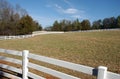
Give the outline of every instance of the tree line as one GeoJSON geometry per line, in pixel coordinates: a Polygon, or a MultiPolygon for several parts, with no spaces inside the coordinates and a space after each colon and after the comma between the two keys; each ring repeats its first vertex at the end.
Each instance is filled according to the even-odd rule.
{"type": "MultiPolygon", "coordinates": [[[[0,35],[17,35],[32,34],[33,30],[34,31],[42,30],[42,26],[36,21],[34,21],[30,15],[28,15],[27,11],[19,6],[20,5],[13,6],[8,2],[5,0],[0,0],[0,35]]],[[[84,21],[79,21],[79,19],[77,19],[73,21],[64,19],[65,20],[58,21],[54,21],[53,25],[49,27],[46,27],[45,30],[50,31],[74,31],[83,30],[100,29],[107,29],[116,28],[120,28],[120,16],[116,17],[115,19],[115,17],[105,18],[102,20],[100,19],[95,21],[91,24],[89,20],[88,19],[82,20],[84,21]]]]}
{"type": "Polygon", "coordinates": [[[56,20],[53,24],[52,26],[44,28],[46,29],[44,30],[53,31],[72,31],[85,30],[100,29],[109,29],[116,28],[120,28],[120,16],[116,17],[118,18],[112,17],[108,18],[104,18],[102,21],[101,19],[94,21],[91,25],[90,21],[86,19],[80,22],[79,19],[73,20],[75,21],[65,20],[65,19],[61,21],[60,22],[56,20]]]}
{"type": "Polygon", "coordinates": [[[19,6],[20,5],[13,6],[8,2],[5,0],[0,0],[0,35],[17,35],[30,34],[34,31],[38,30],[42,30],[42,28],[37,21],[34,21],[30,15],[28,15],[27,11],[19,6]]]}

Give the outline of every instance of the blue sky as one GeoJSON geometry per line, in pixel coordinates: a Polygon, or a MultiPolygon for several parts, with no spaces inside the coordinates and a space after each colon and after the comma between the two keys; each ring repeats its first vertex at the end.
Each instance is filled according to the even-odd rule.
{"type": "Polygon", "coordinates": [[[91,23],[96,20],[101,19],[103,19],[109,17],[113,17],[111,16],[118,17],[116,16],[120,15],[120,0],[8,0],[10,3],[14,5],[19,4],[22,8],[26,9],[29,15],[32,16],[33,19],[37,21],[44,27],[46,27],[52,25],[55,20],[59,20],[58,21],[65,19],[71,20],[75,20],[77,18],[81,21],[85,19],[89,19],[91,23]]]}

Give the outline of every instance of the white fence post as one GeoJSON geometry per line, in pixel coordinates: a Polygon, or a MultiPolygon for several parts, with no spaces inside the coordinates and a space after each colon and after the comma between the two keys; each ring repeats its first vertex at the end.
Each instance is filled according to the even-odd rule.
{"type": "Polygon", "coordinates": [[[106,79],[107,71],[107,67],[101,66],[100,66],[98,68],[98,74],[97,79],[106,79]]]}
{"type": "Polygon", "coordinates": [[[22,79],[28,79],[28,76],[27,78],[28,74],[28,57],[29,51],[27,50],[23,50],[22,55],[23,59],[22,60],[22,79]]]}

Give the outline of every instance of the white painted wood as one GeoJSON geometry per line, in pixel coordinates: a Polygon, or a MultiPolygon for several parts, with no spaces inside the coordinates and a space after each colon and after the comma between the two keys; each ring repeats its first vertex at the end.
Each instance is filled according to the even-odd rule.
{"type": "MultiPolygon", "coordinates": [[[[6,65],[4,64],[0,64],[0,67],[6,69],[7,69],[11,71],[15,71],[14,72],[22,74],[22,70],[15,67],[6,65]]],[[[1,56],[0,55],[0,60],[4,60],[5,61],[14,63],[19,64],[23,63],[21,61],[17,59],[9,58],[1,56]]],[[[19,78],[15,78],[13,79],[17,79],[19,78]]]]}
{"type": "Polygon", "coordinates": [[[28,72],[28,76],[34,79],[47,79],[43,77],[42,77],[30,72],[28,72]]]}
{"type": "Polygon", "coordinates": [[[80,72],[81,72],[92,75],[93,74],[93,70],[94,68],[82,65],[69,62],[68,62],[61,60],[56,59],[43,56],[37,55],[31,53],[29,54],[29,58],[30,58],[44,62],[48,63],[59,66],[70,69],[80,72]]]}
{"type": "Polygon", "coordinates": [[[2,72],[3,76],[7,77],[11,79],[23,79],[21,78],[16,76],[5,72],[2,72]]]}
{"type": "Polygon", "coordinates": [[[0,67],[6,69],[13,71],[17,73],[21,73],[22,75],[22,70],[14,67],[12,66],[7,65],[3,64],[0,64],[0,67]]]}
{"type": "Polygon", "coordinates": [[[22,56],[22,52],[20,51],[11,50],[1,49],[0,47],[0,52],[3,53],[5,53],[15,55],[22,56]]]}
{"type": "MultiPolygon", "coordinates": [[[[56,59],[43,56],[33,54],[29,54],[29,58],[30,58],[40,61],[55,65],[59,66],[73,70],[80,72],[82,72],[88,74],[93,75],[93,70],[94,68],[82,65],[69,62],[68,62],[61,60],[56,59]]],[[[34,68],[32,69],[36,69],[43,72],[47,73],[60,78],[66,79],[72,76],[70,75],[64,74],[64,73],[53,70],[49,68],[45,68],[45,67],[30,63],[29,62],[29,67],[34,68]]],[[[120,79],[120,74],[113,73],[111,72],[107,72],[107,71],[106,67],[100,66],[98,69],[98,75],[97,79],[120,79]],[[103,74],[104,73],[106,74],[103,74]]],[[[0,47],[0,53],[5,53],[15,55],[22,56],[22,52],[20,51],[11,50],[1,49],[0,47]]],[[[20,64],[23,63],[19,60],[17,59],[13,59],[6,57],[8,58],[1,56],[0,55],[0,59],[3,60],[14,63],[20,64]]],[[[20,72],[22,73],[23,72],[19,69],[17,69],[14,67],[15,68],[7,66],[3,64],[0,64],[0,68],[2,65],[2,67],[6,67],[7,69],[11,69],[13,71],[21,73],[20,72]]],[[[29,71],[28,75],[29,76],[32,78],[39,79],[39,76],[35,74],[32,74],[37,76],[31,76],[29,73],[30,73],[29,71]]],[[[23,51],[24,52],[27,50],[23,51]]],[[[43,78],[42,76],[41,78],[43,78]]],[[[76,76],[75,78],[77,78],[76,76]]]]}
{"type": "MultiPolygon", "coordinates": [[[[9,71],[13,71],[17,73],[22,74],[22,70],[14,67],[3,64],[0,64],[0,67],[6,69],[11,70],[9,71]]],[[[30,72],[29,71],[28,75],[30,78],[37,79],[45,79],[45,78],[37,75],[30,72]]]]}
{"type": "Polygon", "coordinates": [[[53,31],[55,32],[49,32],[46,31],[42,32],[38,32],[40,33],[36,32],[33,32],[33,34],[25,35],[12,36],[0,36],[0,40],[3,39],[1,40],[12,39],[20,39],[32,37],[38,35],[51,34],[56,34],[65,33],[63,32],[57,32],[53,31]]]}
{"type": "Polygon", "coordinates": [[[97,79],[106,79],[107,77],[106,78],[107,74],[107,67],[101,66],[99,66],[98,69],[98,74],[97,79]]]}
{"type": "Polygon", "coordinates": [[[28,77],[28,57],[29,51],[27,50],[23,50],[22,55],[23,59],[22,60],[22,75],[23,79],[28,79],[27,75],[28,77]]]}
{"type": "Polygon", "coordinates": [[[2,38],[2,40],[6,39],[4,40],[9,39],[19,39],[32,37],[32,34],[28,34],[30,35],[24,35],[12,36],[0,36],[0,41],[2,38]]]}
{"type": "MultiPolygon", "coordinates": [[[[77,79],[77,77],[74,77],[48,68],[42,67],[42,66],[36,65],[31,63],[28,65],[28,67],[47,73],[47,74],[50,74],[54,76],[59,77],[63,79],[63,78],[68,78],[71,79],[71,77],[73,77],[72,79],[74,79],[74,78],[77,79]],[[61,77],[61,76],[63,76],[61,77]],[[66,77],[66,76],[68,76],[66,77]]],[[[21,64],[22,62],[19,60],[18,59],[9,58],[7,57],[7,58],[1,58],[2,56],[0,56],[0,59],[4,60],[4,61],[12,62],[17,64],[21,64]]],[[[34,76],[35,79],[39,78],[38,79],[40,78],[40,79],[42,79],[43,77],[40,77],[40,76],[34,76]],[[36,78],[36,77],[38,77],[36,78]]],[[[28,74],[28,76],[31,76],[28,74]]],[[[32,79],[33,77],[31,77],[32,79]]]]}
{"type": "Polygon", "coordinates": [[[107,74],[107,79],[120,79],[120,74],[113,73],[108,71],[107,74]]]}
{"type": "Polygon", "coordinates": [[[52,75],[61,79],[80,79],[80,78],[69,75],[55,70],[48,68],[38,65],[31,63],[30,62],[28,66],[39,71],[44,72],[48,74],[52,75]]]}
{"type": "MultiPolygon", "coordinates": [[[[12,62],[13,63],[22,65],[22,61],[20,61],[20,60],[7,57],[0,56],[0,60],[3,60],[8,62],[12,62]]],[[[28,76],[35,79],[45,79],[45,78],[37,75],[30,72],[28,72],[28,76]]],[[[21,72],[21,74],[22,74],[22,73],[21,72]]]]}
{"type": "Polygon", "coordinates": [[[17,64],[22,65],[22,61],[17,59],[10,58],[8,57],[0,56],[0,60],[2,60],[13,63],[17,64]]]}
{"type": "Polygon", "coordinates": [[[46,31],[35,31],[31,34],[34,36],[40,35],[51,34],[60,34],[65,32],[60,32],[54,31],[50,32],[46,31]]]}
{"type": "Polygon", "coordinates": [[[4,49],[0,48],[0,52],[2,53],[6,53],[5,52],[6,49],[4,49]]]}

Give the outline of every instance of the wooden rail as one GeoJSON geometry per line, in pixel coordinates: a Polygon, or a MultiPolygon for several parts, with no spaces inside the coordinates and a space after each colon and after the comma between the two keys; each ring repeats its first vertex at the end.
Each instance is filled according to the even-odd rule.
{"type": "Polygon", "coordinates": [[[42,31],[38,31],[36,32],[31,33],[33,34],[22,35],[10,36],[0,36],[0,40],[11,39],[20,39],[33,37],[39,35],[52,34],[60,34],[65,32],[57,32],[51,31],[53,32],[42,31]]]}
{"type": "Polygon", "coordinates": [[[80,72],[87,74],[92,75],[97,77],[97,79],[120,79],[120,74],[118,74],[107,71],[107,67],[99,66],[97,69],[90,67],[82,65],[69,62],[61,60],[56,59],[43,56],[30,53],[26,50],[22,51],[8,50],[4,49],[0,49],[0,53],[12,54],[13,55],[22,56],[23,60],[22,61],[18,59],[8,57],[0,56],[0,60],[1,60],[17,64],[22,65],[23,68],[22,69],[14,67],[4,64],[0,64],[0,67],[6,69],[10,70],[22,75],[22,77],[20,77],[17,75],[13,75],[6,72],[2,72],[3,75],[7,77],[11,76],[18,79],[28,79],[28,77],[35,79],[46,79],[43,77],[38,75],[31,72],[29,72],[28,67],[42,72],[49,74],[62,79],[80,79],[80,78],[60,72],[49,68],[45,67],[29,62],[28,63],[28,59],[33,59],[39,61],[40,61],[51,64],[55,65],[69,69],[80,72]]]}

